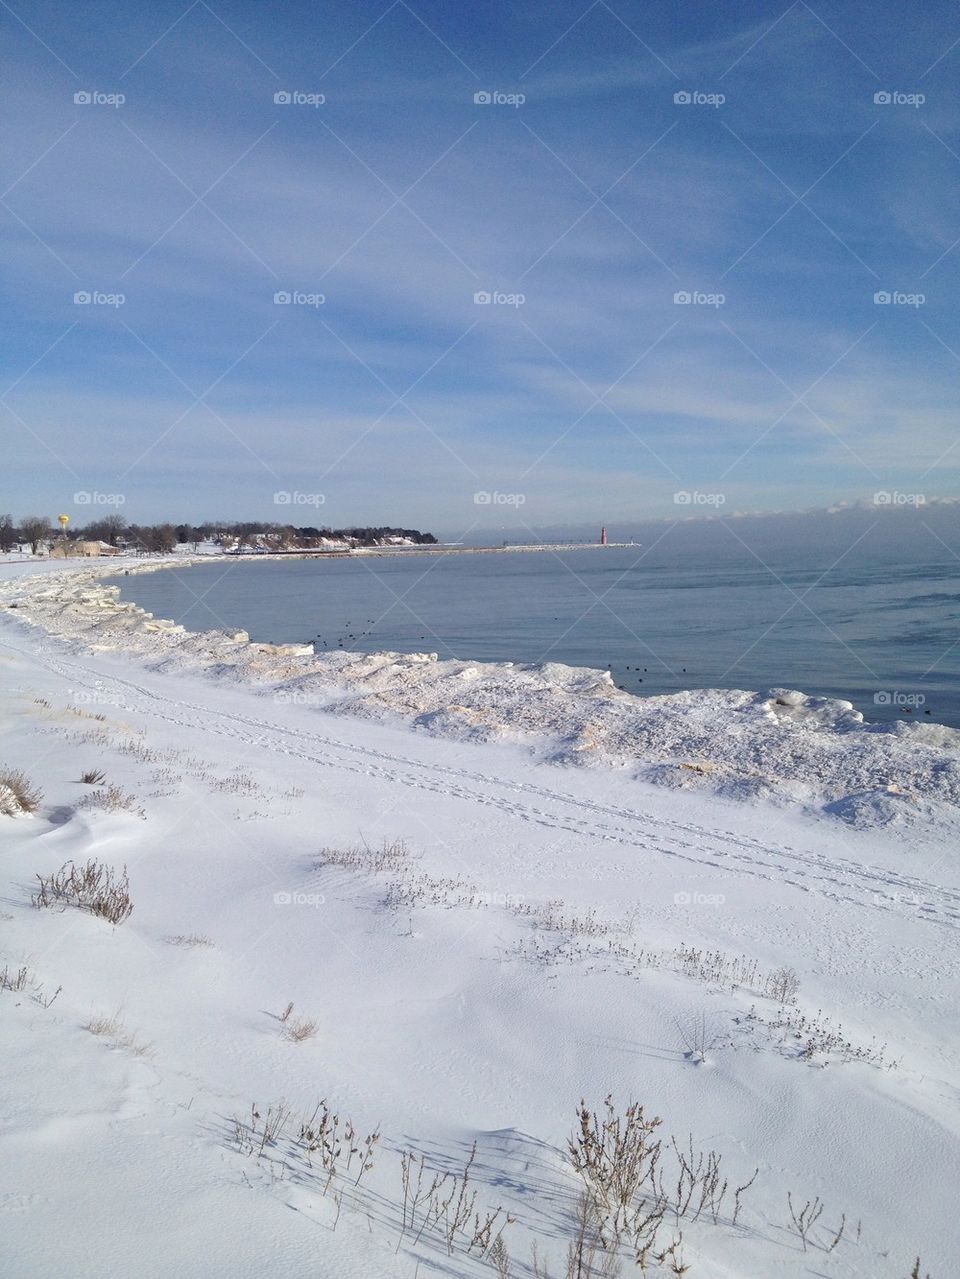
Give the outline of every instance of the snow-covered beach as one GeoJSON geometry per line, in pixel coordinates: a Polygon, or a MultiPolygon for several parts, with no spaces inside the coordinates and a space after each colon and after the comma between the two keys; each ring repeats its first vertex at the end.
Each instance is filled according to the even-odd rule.
{"type": "Polygon", "coordinates": [[[35,813],[0,818],[6,868],[0,1008],[4,1029],[2,1164],[5,1268],[16,1275],[62,1272],[66,1238],[70,1273],[395,1276],[492,1273],[491,1241],[503,1225],[512,1275],[531,1275],[532,1246],[562,1276],[580,1185],[566,1153],[578,1106],[637,1101],[660,1118],[669,1198],[648,1267],[668,1275],[680,1255],[693,1276],[835,1275],[906,1279],[918,1253],[933,1279],[955,1274],[960,1260],[951,1210],[960,1168],[956,835],[960,784],[960,733],[931,723],[869,725],[847,704],[785,690],[686,694],[642,700],[616,690],[605,673],[551,664],[524,667],[250,644],[242,633],[193,635],[124,603],[98,579],[137,564],[102,564],[9,564],[0,571],[0,683],[5,709],[0,766],[19,769],[44,795],[35,813]],[[32,909],[38,878],[92,858],[129,878],[133,914],[117,925],[78,908],[32,909]],[[502,1208],[487,1242],[452,1232],[404,1193],[405,1151],[426,1160],[425,1180],[462,1170],[477,1142],[469,1179],[479,1220],[502,1208]],[[378,1131],[366,1173],[363,1150],[330,1169],[301,1131],[321,1099],[363,1138],[378,1131]],[[712,1195],[677,1203],[678,1156],[670,1145],[723,1160],[712,1195]],[[287,1116],[274,1141],[263,1140],[269,1107],[287,1116]],[[804,1240],[792,1214],[822,1206],[804,1240]]]}
{"type": "MultiPolygon", "coordinates": [[[[960,731],[930,721],[868,723],[849,701],[808,695],[794,689],[704,690],[640,698],[617,687],[609,672],[548,661],[531,664],[441,659],[437,652],[315,652],[312,644],[251,642],[246,630],[194,631],[121,598],[119,586],[104,584],[104,577],[174,571],[212,558],[179,555],[140,560],[46,562],[41,573],[13,564],[0,588],[0,603],[8,617],[91,651],[129,655],[163,672],[205,674],[229,685],[247,685],[277,701],[378,720],[461,741],[512,741],[525,744],[536,759],[569,766],[625,769],[635,779],[669,787],[692,788],[735,799],[758,797],[832,813],[852,825],[867,826],[936,815],[949,823],[960,803],[960,731]]],[[[223,556],[224,573],[239,562],[223,556]]]]}

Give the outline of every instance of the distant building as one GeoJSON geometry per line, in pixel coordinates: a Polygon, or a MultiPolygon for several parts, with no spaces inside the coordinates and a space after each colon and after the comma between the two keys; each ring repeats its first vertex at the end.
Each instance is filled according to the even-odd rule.
{"type": "Polygon", "coordinates": [[[51,552],[52,557],[60,558],[109,556],[122,554],[120,549],[102,541],[72,541],[60,540],[55,543],[51,552]]]}

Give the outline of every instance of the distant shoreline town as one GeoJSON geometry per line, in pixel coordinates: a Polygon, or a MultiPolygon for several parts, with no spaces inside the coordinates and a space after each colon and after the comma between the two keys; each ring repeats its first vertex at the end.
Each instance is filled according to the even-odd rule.
{"type": "Polygon", "coordinates": [[[145,525],[129,523],[120,515],[110,515],[71,529],[69,517],[26,516],[16,524],[10,515],[0,515],[0,553],[19,552],[69,558],[107,554],[168,554],[184,544],[196,551],[203,545],[213,545],[223,553],[295,553],[438,545],[438,539],[431,533],[391,526],[332,529],[254,521],[206,522],[198,525],[165,523],[145,525]]]}
{"type": "Polygon", "coordinates": [[[443,553],[477,554],[494,552],[587,549],[596,546],[627,546],[639,543],[608,543],[605,528],[596,542],[567,540],[522,543],[505,541],[494,545],[472,545],[440,542],[433,533],[391,526],[333,528],[301,527],[264,522],[207,522],[198,525],[165,523],[150,525],[129,524],[119,515],[110,515],[71,529],[69,517],[28,516],[15,523],[9,514],[0,516],[0,554],[16,553],[57,558],[82,558],[122,555],[166,555],[184,547],[198,555],[203,547],[208,554],[307,557],[325,555],[337,556],[359,552],[428,552],[441,549],[443,553]]]}

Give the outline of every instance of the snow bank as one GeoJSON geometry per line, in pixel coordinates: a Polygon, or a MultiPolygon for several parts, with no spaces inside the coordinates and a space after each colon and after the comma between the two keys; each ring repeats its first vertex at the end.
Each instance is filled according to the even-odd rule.
{"type": "Polygon", "coordinates": [[[690,694],[645,701],[619,694],[599,672],[436,662],[427,657],[312,655],[250,643],[243,633],[194,635],[119,601],[88,566],[34,565],[0,593],[0,759],[45,791],[33,817],[1,817],[0,1194],[2,1272],[26,1276],[335,1279],[490,1279],[495,1270],[437,1228],[411,1229],[401,1156],[416,1155],[429,1180],[471,1165],[479,1211],[508,1210],[512,1276],[530,1275],[533,1243],[553,1276],[564,1273],[580,1187],[565,1153],[578,1101],[637,1100],[664,1120],[664,1184],[672,1197],[678,1148],[723,1157],[724,1207],[665,1217],[659,1247],[680,1234],[691,1279],[906,1279],[917,1253],[935,1279],[960,1274],[954,1202],[960,1177],[960,891],[953,833],[934,821],[865,832],[789,809],[635,782],[632,771],[680,786],[800,796],[828,793],[816,772],[832,766],[838,815],[860,825],[880,807],[922,809],[951,759],[953,734],[869,729],[844,707],[798,695],[690,694]],[[120,927],[77,908],[34,909],[35,878],[92,858],[129,878],[134,912],[120,927]],[[321,1101],[382,1140],[370,1175],[330,1171],[291,1140],[321,1101]],[[284,1098],[291,1113],[284,1140],[254,1147],[253,1119],[284,1098]],[[88,803],[87,771],[99,770],[144,812],[88,803]],[[787,1194],[824,1207],[805,1249],[789,1217],[787,1194]],[[618,741],[630,742],[629,767],[558,768],[532,758],[611,762],[618,741]],[[912,772],[924,779],[914,798],[879,779],[912,772]],[[449,738],[510,734],[523,743],[476,747],[449,738]],[[287,1005],[318,1033],[291,1041],[287,1005]],[[878,764],[869,786],[851,786],[873,751],[878,764]],[[734,1189],[750,1183],[734,1223],[734,1189]]]}
{"type": "Polygon", "coordinates": [[[120,589],[99,580],[106,575],[152,571],[185,560],[72,565],[59,572],[23,574],[0,583],[0,613],[90,651],[131,653],[157,669],[204,671],[218,678],[262,685],[274,696],[353,716],[398,719],[426,733],[466,740],[520,739],[550,763],[579,767],[627,767],[639,779],[674,788],[696,789],[738,799],[762,798],[816,807],[854,826],[871,826],[929,812],[931,805],[960,805],[960,732],[934,723],[866,723],[849,701],[812,697],[796,690],[705,690],[642,698],[618,689],[607,671],[548,662],[532,665],[439,660],[436,653],[315,653],[311,645],[252,643],[245,631],[192,632],[120,598],[120,589]]]}

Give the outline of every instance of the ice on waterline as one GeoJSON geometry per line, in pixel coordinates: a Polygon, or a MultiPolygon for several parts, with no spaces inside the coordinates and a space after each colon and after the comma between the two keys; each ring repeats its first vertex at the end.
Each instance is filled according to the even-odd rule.
{"type": "MultiPolygon", "coordinates": [[[[362,717],[401,720],[423,732],[466,741],[512,740],[526,742],[537,757],[570,767],[625,768],[643,782],[710,792],[732,799],[762,799],[813,806],[851,825],[871,826],[917,815],[929,804],[960,805],[960,732],[932,723],[867,723],[848,700],[811,696],[794,689],[689,691],[643,698],[618,689],[608,671],[548,662],[533,664],[440,660],[436,653],[315,653],[310,645],[253,643],[245,631],[190,632],[170,619],[157,618],[119,597],[119,588],[98,580],[117,571],[116,561],[108,568],[79,567],[6,581],[0,587],[0,601],[10,617],[60,639],[93,650],[126,652],[157,668],[201,671],[219,679],[262,685],[273,697],[283,691],[294,706],[362,717]]],[[[127,572],[153,571],[160,566],[132,563],[127,572]]]]}

